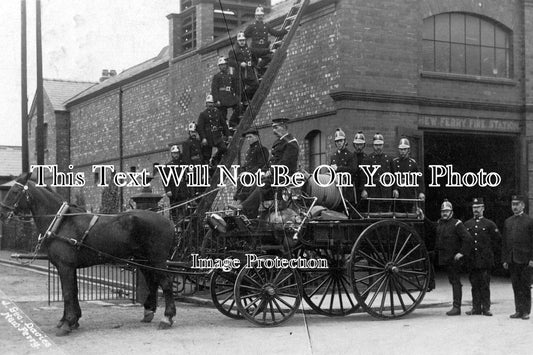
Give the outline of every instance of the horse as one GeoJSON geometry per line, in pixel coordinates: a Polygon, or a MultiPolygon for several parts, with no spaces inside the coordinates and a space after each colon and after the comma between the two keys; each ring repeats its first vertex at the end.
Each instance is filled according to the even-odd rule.
{"type": "Polygon", "coordinates": [[[41,247],[47,254],[50,261],[56,268],[60,278],[64,303],[64,313],[57,325],[57,336],[67,335],[79,326],[78,322],[82,315],[79,303],[76,269],[132,257],[147,261],[141,270],[148,287],[148,294],[144,304],[144,316],[141,321],[147,323],[152,322],[157,306],[157,295],[158,285],[162,288],[165,301],[165,309],[164,316],[159,324],[159,329],[167,329],[171,327],[176,310],[173,294],[171,273],[165,272],[167,259],[172,248],[174,236],[174,226],[167,218],[155,212],[144,210],[133,210],[113,215],[105,215],[95,216],[76,206],[68,205],[61,196],[48,187],[37,186],[30,178],[32,173],[25,173],[18,177],[0,205],[0,218],[3,220],[14,215],[27,215],[31,214],[40,233],[39,242],[41,247]]]}

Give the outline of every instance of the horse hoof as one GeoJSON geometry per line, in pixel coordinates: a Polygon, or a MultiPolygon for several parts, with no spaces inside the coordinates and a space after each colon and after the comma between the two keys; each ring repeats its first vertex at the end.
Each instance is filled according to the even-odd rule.
{"type": "Polygon", "coordinates": [[[79,322],[76,322],[71,328],[71,330],[77,330],[79,327],[79,322]]]}
{"type": "Polygon", "coordinates": [[[61,328],[64,322],[66,321],[63,320],[61,320],[57,323],[56,328],[61,328]]]}
{"type": "Polygon", "coordinates": [[[172,325],[172,323],[169,323],[161,321],[158,326],[158,329],[161,330],[170,329],[172,325]]]}
{"type": "Polygon", "coordinates": [[[71,333],[71,328],[64,322],[62,326],[57,330],[56,335],[57,336],[59,337],[69,335],[70,331],[71,333]]]}
{"type": "Polygon", "coordinates": [[[144,317],[144,318],[140,321],[144,323],[149,323],[153,320],[154,316],[154,312],[145,312],[144,317]]]}

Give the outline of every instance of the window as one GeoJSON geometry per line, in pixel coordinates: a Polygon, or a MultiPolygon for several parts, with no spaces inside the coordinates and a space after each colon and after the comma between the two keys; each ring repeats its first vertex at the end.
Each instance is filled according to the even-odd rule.
{"type": "Polygon", "coordinates": [[[194,8],[190,13],[190,14],[183,18],[182,33],[181,38],[182,44],[182,48],[183,52],[195,49],[197,44],[197,40],[196,25],[197,25],[196,18],[196,13],[194,8]]]}
{"type": "Polygon", "coordinates": [[[509,78],[511,74],[510,64],[511,44],[511,35],[509,30],[494,22],[474,15],[462,13],[444,13],[424,19],[423,28],[423,70],[428,71],[474,75],[479,76],[509,78]]]}
{"type": "Polygon", "coordinates": [[[305,138],[306,147],[307,153],[306,155],[308,159],[308,168],[310,172],[314,170],[317,166],[322,164],[326,164],[326,145],[325,140],[322,135],[320,131],[314,130],[309,133],[305,138]]]}

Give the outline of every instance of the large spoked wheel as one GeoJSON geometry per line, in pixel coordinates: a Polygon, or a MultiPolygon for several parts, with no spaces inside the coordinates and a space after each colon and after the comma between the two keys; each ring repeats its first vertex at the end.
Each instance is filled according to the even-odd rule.
{"type": "Polygon", "coordinates": [[[216,308],[223,314],[228,317],[236,319],[243,319],[242,314],[238,311],[234,295],[234,288],[237,277],[237,272],[235,271],[224,272],[218,268],[212,274],[210,282],[211,298],[216,308]]]}
{"type": "Polygon", "coordinates": [[[291,318],[299,307],[301,299],[300,294],[301,284],[301,280],[297,271],[291,268],[281,269],[260,267],[256,263],[253,267],[241,269],[236,280],[234,292],[238,310],[245,318],[256,325],[265,326],[276,326],[285,322],[291,318]]]}
{"type": "Polygon", "coordinates": [[[347,255],[341,250],[336,250],[320,248],[304,249],[299,255],[306,258],[321,259],[327,260],[328,268],[324,269],[299,269],[302,277],[302,296],[309,306],[315,311],[320,314],[328,316],[344,316],[354,312],[358,309],[358,304],[352,291],[349,274],[346,272],[347,268],[347,255]]]}
{"type": "Polygon", "coordinates": [[[424,244],[418,233],[410,226],[402,222],[393,220],[384,220],[372,224],[362,232],[352,249],[349,267],[354,294],[358,302],[366,312],[375,317],[382,318],[397,318],[408,314],[414,310],[423,299],[429,282],[430,272],[430,263],[428,254],[424,244]]]}

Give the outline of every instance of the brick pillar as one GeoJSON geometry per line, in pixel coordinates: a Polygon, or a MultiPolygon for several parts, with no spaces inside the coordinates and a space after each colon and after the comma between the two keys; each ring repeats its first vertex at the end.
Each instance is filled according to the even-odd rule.
{"type": "Polygon", "coordinates": [[[214,34],[214,4],[215,0],[195,0],[196,10],[196,19],[197,27],[196,25],[197,37],[197,48],[200,48],[208,44],[213,42],[214,34]]]}
{"type": "Polygon", "coordinates": [[[178,14],[172,13],[166,16],[169,21],[169,51],[170,59],[178,56],[181,52],[182,45],[181,41],[181,37],[182,17],[178,14]]]}
{"type": "MultiPolygon", "coordinates": [[[[524,95],[524,118],[523,125],[525,133],[521,138],[520,171],[521,182],[520,183],[521,193],[528,196],[530,214],[533,203],[533,197],[531,193],[533,190],[533,170],[530,168],[533,167],[533,0],[524,0],[523,17],[520,19],[523,24],[521,36],[524,40],[519,42],[524,45],[523,52],[523,62],[519,63],[523,65],[524,76],[522,80],[524,95]]],[[[519,72],[521,68],[515,68],[515,72],[519,72]]]]}

